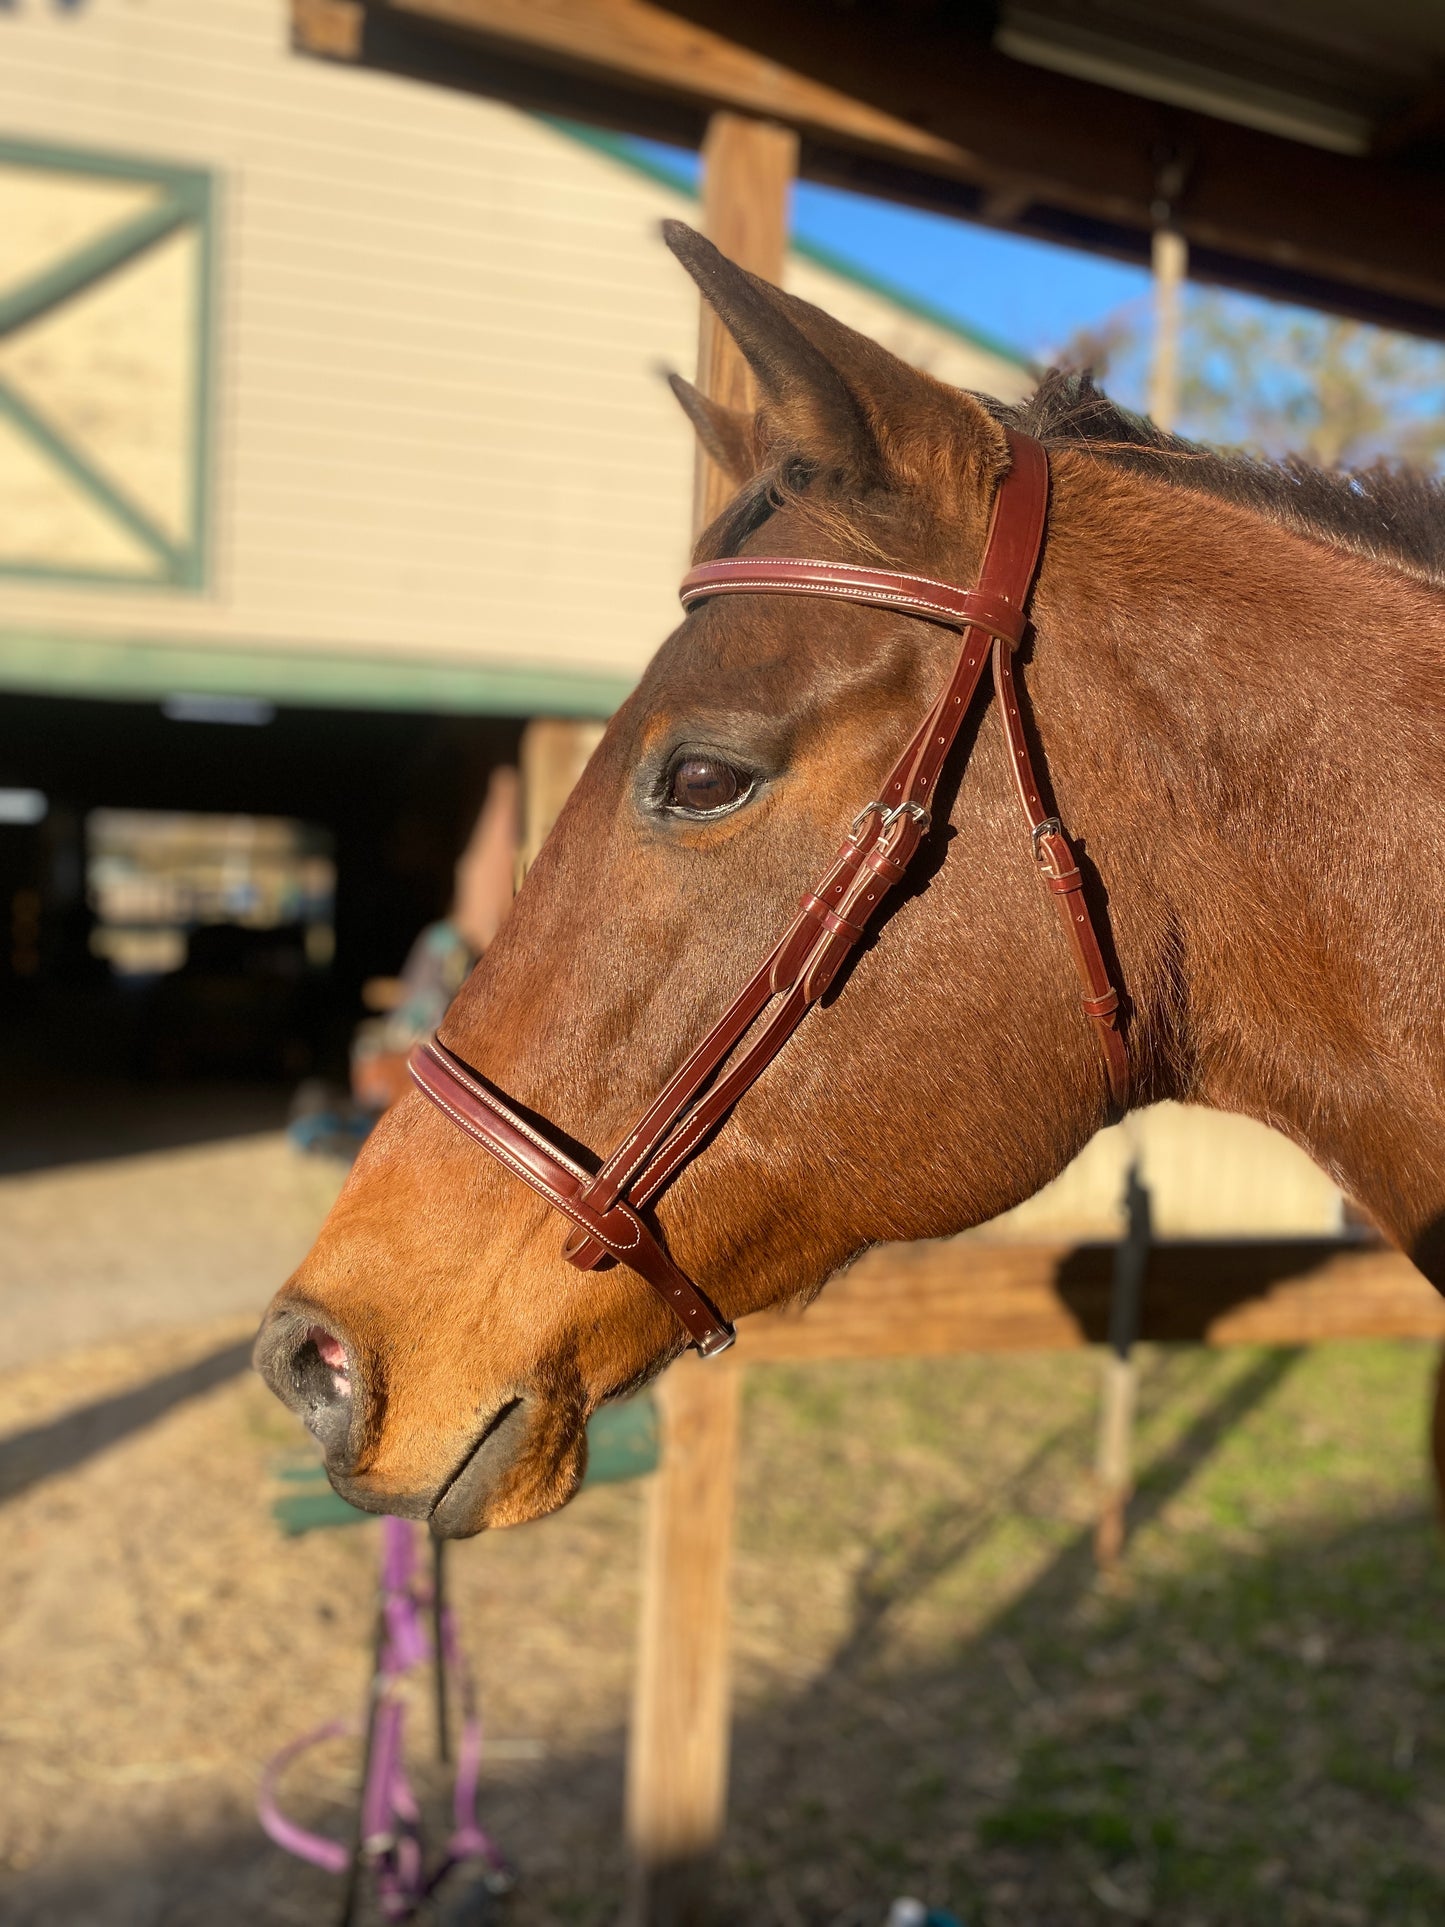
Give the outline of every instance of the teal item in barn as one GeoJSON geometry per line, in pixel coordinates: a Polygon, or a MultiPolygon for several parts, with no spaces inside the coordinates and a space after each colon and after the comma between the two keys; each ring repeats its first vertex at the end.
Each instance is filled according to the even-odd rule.
{"type": "MultiPolygon", "coordinates": [[[[594,1414],[588,1426],[588,1465],[583,1487],[622,1482],[652,1473],[660,1461],[660,1443],[656,1404],[649,1392],[635,1398],[604,1406],[594,1414]]],[[[293,1488],[273,1502],[273,1515],[286,1536],[300,1536],[314,1530],[359,1524],[368,1516],[341,1499],[329,1486],[319,1460],[285,1463],[276,1469],[276,1477],[293,1488]]]]}

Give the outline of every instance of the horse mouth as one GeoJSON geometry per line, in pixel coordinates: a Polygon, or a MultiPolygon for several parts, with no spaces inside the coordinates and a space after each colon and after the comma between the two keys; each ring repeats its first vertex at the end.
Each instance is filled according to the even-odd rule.
{"type": "Polygon", "coordinates": [[[427,1515],[433,1533],[444,1538],[470,1537],[484,1528],[486,1498],[514,1463],[526,1436],[527,1420],[523,1396],[517,1395],[504,1402],[490,1416],[452,1474],[438,1490],[427,1515]]]}

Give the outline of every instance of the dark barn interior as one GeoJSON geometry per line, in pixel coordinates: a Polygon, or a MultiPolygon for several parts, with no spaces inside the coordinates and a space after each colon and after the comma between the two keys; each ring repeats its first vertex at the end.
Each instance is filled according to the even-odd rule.
{"type": "Polygon", "coordinates": [[[200,1110],[276,1124],[302,1076],[345,1084],[348,1046],[367,978],[395,975],[416,932],[448,911],[454,863],[470,832],[493,767],[515,759],[521,724],[513,719],[195,701],[180,721],[159,703],[7,694],[0,698],[0,791],[35,798],[0,826],[0,892],[6,927],[0,958],[0,1068],[19,1101],[5,1105],[0,1168],[53,1157],[62,1110],[76,1123],[93,1114],[85,1093],[139,1107],[153,1120],[142,1136],[204,1133],[200,1110]],[[335,895],[325,946],[302,954],[300,925],[258,930],[214,922],[188,930],[179,969],[119,971],[98,951],[95,891],[87,886],[87,821],[96,810],[183,813],[202,819],[287,819],[335,864],[335,895]]]}

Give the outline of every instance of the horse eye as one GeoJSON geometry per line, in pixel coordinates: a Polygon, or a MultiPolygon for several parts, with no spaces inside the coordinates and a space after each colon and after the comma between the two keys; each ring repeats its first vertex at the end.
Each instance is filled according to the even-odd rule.
{"type": "Polygon", "coordinates": [[[698,756],[685,759],[673,770],[668,793],[668,805],[696,813],[706,813],[720,809],[735,801],[742,792],[743,784],[737,772],[724,762],[716,758],[698,756]]]}

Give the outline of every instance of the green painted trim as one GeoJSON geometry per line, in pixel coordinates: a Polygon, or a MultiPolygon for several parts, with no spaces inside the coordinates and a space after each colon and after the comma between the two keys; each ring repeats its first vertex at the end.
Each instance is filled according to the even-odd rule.
{"type": "MultiPolygon", "coordinates": [[[[1033,362],[996,336],[963,322],[945,310],[864,269],[841,254],[795,236],[789,242],[790,251],[853,284],[888,300],[891,304],[1034,377],[1039,371],[1033,362]]],[[[538,114],[537,119],[577,143],[609,158],[633,171],[696,202],[699,198],[697,186],[683,171],[633,149],[627,137],[555,116],[538,114]]]]}
{"type": "Polygon", "coordinates": [[[215,430],[214,413],[215,317],[219,311],[216,285],[219,255],[215,240],[220,186],[209,174],[196,174],[192,184],[196,196],[195,217],[198,239],[196,270],[197,278],[193,349],[192,442],[192,490],[190,508],[189,542],[182,554],[178,586],[199,591],[208,581],[211,550],[212,451],[215,430]]]}
{"type": "Polygon", "coordinates": [[[129,591],[170,590],[177,586],[175,580],[159,569],[153,577],[142,576],[134,571],[108,570],[99,567],[87,569],[72,566],[50,565],[12,560],[0,562],[0,586],[9,581],[29,581],[89,588],[115,588],[129,591]]]}
{"type": "Polygon", "coordinates": [[[162,580],[174,579],[180,557],[168,537],[154,524],[144,510],[96,468],[61,433],[1,376],[0,381],[0,410],[84,492],[115,521],[156,554],[165,568],[162,580]]]}
{"type": "Polygon", "coordinates": [[[180,198],[204,175],[204,170],[146,158],[118,155],[111,151],[0,137],[0,163],[9,162],[51,170],[160,184],[180,198]]]}
{"type": "Polygon", "coordinates": [[[251,696],[284,705],[514,716],[551,715],[605,718],[621,704],[634,686],[628,678],[581,666],[552,668],[507,662],[454,664],[436,661],[209,642],[194,638],[176,641],[55,634],[32,629],[0,629],[0,691],[122,700],[155,700],[177,693],[251,696]]]}
{"type": "Polygon", "coordinates": [[[618,162],[633,172],[695,201],[699,199],[697,184],[682,170],[652,156],[637,152],[630,145],[627,137],[604,129],[550,114],[539,114],[534,117],[576,143],[618,162]]]}
{"type": "Polygon", "coordinates": [[[0,138],[0,162],[161,186],[165,199],[85,247],[0,300],[0,338],[52,311],[67,299],[108,276],[183,226],[195,225],[197,239],[191,415],[191,492],[185,541],[174,543],[116,481],[99,471],[67,437],[8,384],[0,383],[0,409],[92,500],[160,558],[162,569],[157,575],[16,561],[0,564],[0,575],[94,586],[199,590],[205,586],[209,566],[216,250],[213,214],[216,200],[212,176],[201,170],[96,151],[0,138]]]}
{"type": "Polygon", "coordinates": [[[195,218],[194,209],[169,196],[120,227],[99,237],[0,299],[0,337],[37,320],[92,283],[102,279],[195,218]]]}

